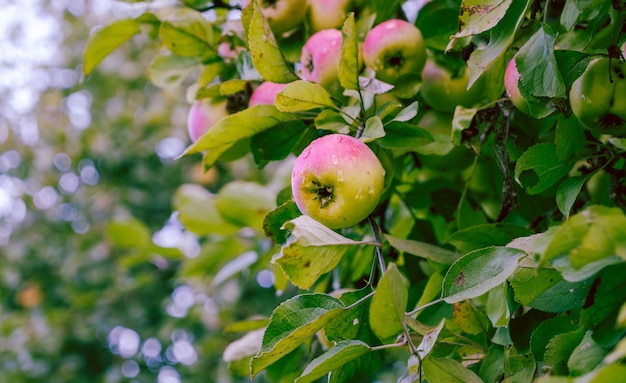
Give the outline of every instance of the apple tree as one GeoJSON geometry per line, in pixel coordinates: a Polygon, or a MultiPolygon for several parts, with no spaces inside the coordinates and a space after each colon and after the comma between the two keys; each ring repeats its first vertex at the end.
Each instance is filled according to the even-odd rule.
{"type": "Polygon", "coordinates": [[[233,341],[221,351],[232,375],[279,382],[396,380],[402,382],[615,382],[624,380],[626,348],[626,69],[624,54],[626,2],[618,0],[366,1],[283,0],[240,2],[188,0],[172,7],[150,8],[136,17],[115,21],[92,34],[84,53],[84,74],[89,75],[103,58],[139,33],[159,42],[147,74],[160,87],[177,87],[188,103],[191,142],[181,157],[197,157],[207,172],[231,167],[233,176],[211,191],[197,184],[185,184],[171,196],[184,229],[201,237],[202,255],[184,261],[180,271],[200,283],[216,286],[237,275],[263,275],[281,299],[269,314],[241,311],[248,316],[221,325],[233,341]],[[254,177],[236,174],[243,163],[258,168],[254,177]]]}

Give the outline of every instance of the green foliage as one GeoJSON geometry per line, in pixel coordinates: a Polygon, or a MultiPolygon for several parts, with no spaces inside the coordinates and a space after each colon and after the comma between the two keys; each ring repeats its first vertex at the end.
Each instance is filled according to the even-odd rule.
{"type": "MultiPolygon", "coordinates": [[[[97,68],[111,52],[125,48],[138,34],[155,46],[145,71],[151,81],[183,103],[203,98],[228,98],[228,116],[218,121],[174,161],[181,170],[199,162],[204,171],[218,178],[203,185],[199,179],[169,179],[154,172],[149,174],[166,185],[166,200],[181,233],[193,235],[193,250],[156,244],[154,232],[166,221],[130,208],[106,219],[107,246],[118,255],[112,264],[146,284],[133,285],[139,302],[162,273],[168,289],[184,283],[216,304],[210,321],[194,310],[194,303],[176,324],[155,314],[164,297],[137,316],[192,329],[204,353],[224,352],[205,364],[216,372],[198,371],[199,381],[252,381],[341,382],[387,381],[414,382],[594,382],[623,380],[624,338],[626,331],[626,214],[626,146],[620,134],[601,134],[582,125],[569,109],[568,90],[594,56],[607,55],[618,61],[625,15],[620,2],[568,0],[562,2],[450,0],[426,3],[417,15],[406,14],[401,1],[356,1],[341,28],[343,39],[335,84],[330,87],[298,79],[299,50],[310,35],[308,20],[288,33],[274,34],[258,1],[251,1],[236,21],[226,17],[229,4],[194,2],[110,23],[90,36],[83,54],[84,74],[98,76],[97,68]],[[385,169],[385,189],[377,208],[364,222],[349,228],[334,231],[299,212],[291,197],[290,178],[292,160],[315,138],[332,132],[356,136],[371,147],[385,169]],[[421,120],[432,109],[420,94],[421,73],[412,74],[395,87],[381,81],[361,63],[359,47],[372,26],[397,15],[413,20],[422,31],[430,53],[468,67],[471,85],[483,76],[489,84],[488,95],[465,108],[457,105],[442,133],[421,120]],[[514,107],[504,89],[504,69],[512,58],[518,67],[520,96],[529,103],[528,115],[514,107]],[[271,104],[248,107],[248,99],[261,80],[287,84],[271,104]],[[462,148],[466,157],[447,155],[462,148]],[[223,53],[224,43],[233,52],[223,53]]],[[[102,167],[112,184],[132,161],[102,167]]],[[[121,138],[117,150],[132,151],[121,138]]],[[[160,328],[146,325],[146,335],[160,328]]],[[[120,292],[108,300],[123,300],[120,292]]]]}

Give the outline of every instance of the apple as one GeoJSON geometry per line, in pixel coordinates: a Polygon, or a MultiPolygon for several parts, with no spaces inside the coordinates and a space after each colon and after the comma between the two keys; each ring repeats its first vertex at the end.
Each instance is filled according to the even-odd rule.
{"type": "MultiPolygon", "coordinates": [[[[307,9],[307,0],[258,0],[262,13],[269,25],[275,35],[280,35],[295,28],[304,21],[307,9]]],[[[242,0],[242,9],[248,6],[251,0],[242,0]]]]}
{"type": "Polygon", "coordinates": [[[317,83],[328,89],[332,88],[334,84],[338,82],[338,67],[341,55],[342,34],[340,30],[336,29],[327,29],[316,32],[309,37],[302,48],[300,61],[301,67],[301,77],[305,80],[317,83]]]}
{"type": "Polygon", "coordinates": [[[265,104],[274,105],[277,94],[282,91],[287,84],[282,84],[264,81],[256,88],[254,90],[250,97],[249,103],[248,107],[252,107],[256,105],[265,104]]]}
{"type": "Polygon", "coordinates": [[[189,136],[192,142],[195,142],[221,119],[229,115],[227,108],[227,98],[218,98],[214,99],[210,98],[202,98],[204,99],[195,100],[188,113],[187,128],[189,136]]]}
{"type": "Polygon", "coordinates": [[[363,44],[363,58],[366,65],[374,70],[378,79],[391,84],[395,84],[400,76],[408,74],[415,74],[419,75],[426,61],[426,50],[421,31],[414,25],[406,21],[398,19],[390,19],[377,25],[368,32],[363,44]]]}
{"type": "Polygon", "coordinates": [[[317,31],[334,28],[340,28],[345,21],[352,6],[352,0],[309,0],[307,19],[312,31],[317,31]]]}
{"type": "Polygon", "coordinates": [[[512,58],[507,65],[504,77],[504,84],[506,93],[515,107],[526,115],[534,115],[531,112],[531,106],[537,115],[547,115],[552,112],[551,108],[546,104],[540,104],[534,101],[530,101],[523,97],[519,89],[520,75],[514,58],[512,58]]]}
{"type": "Polygon", "coordinates": [[[591,131],[601,134],[609,134],[619,136],[626,136],[626,62],[606,57],[601,57],[591,60],[584,72],[572,83],[569,95],[571,110],[581,123],[591,131]]]}
{"type": "Polygon", "coordinates": [[[300,211],[332,229],[340,229],[355,225],[365,219],[376,207],[383,192],[385,171],[375,153],[363,142],[351,136],[340,134],[330,134],[316,139],[296,158],[292,172],[291,183],[293,198],[300,211]]]}
{"type": "Polygon", "coordinates": [[[436,110],[448,113],[454,112],[457,105],[461,105],[465,107],[469,107],[479,101],[485,94],[484,77],[479,77],[473,85],[468,90],[469,76],[469,71],[464,62],[460,60],[447,68],[444,63],[439,62],[433,57],[429,57],[426,62],[421,73],[423,82],[420,89],[420,93],[426,103],[436,110]]]}

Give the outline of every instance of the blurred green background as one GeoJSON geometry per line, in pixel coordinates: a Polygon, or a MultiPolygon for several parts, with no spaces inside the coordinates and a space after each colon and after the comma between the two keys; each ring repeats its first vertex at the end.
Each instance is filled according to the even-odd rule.
{"type": "MultiPolygon", "coordinates": [[[[145,5],[109,0],[0,0],[0,276],[0,382],[155,382],[159,383],[233,381],[220,357],[225,346],[240,335],[223,333],[224,325],[257,313],[268,315],[280,298],[269,282],[256,282],[272,275],[262,268],[224,276],[218,283],[206,279],[207,265],[224,263],[223,259],[208,256],[211,245],[227,252],[251,258],[245,232],[229,242],[206,242],[182,228],[172,207],[172,196],[181,184],[195,182],[214,192],[231,178],[256,179],[265,177],[245,159],[203,175],[197,156],[173,160],[189,144],[186,129],[187,104],[183,86],[160,90],[146,80],[146,71],[156,47],[142,34],[112,53],[87,79],[82,76],[81,54],[91,30],[117,19],[135,16],[146,10],[145,5]]],[[[171,1],[153,1],[149,7],[171,6],[171,1]]]]}

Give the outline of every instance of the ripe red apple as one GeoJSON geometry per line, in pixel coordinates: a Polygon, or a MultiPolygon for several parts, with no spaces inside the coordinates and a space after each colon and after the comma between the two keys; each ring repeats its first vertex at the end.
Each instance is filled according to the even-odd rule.
{"type": "Polygon", "coordinates": [[[340,134],[330,134],[314,140],[295,160],[291,182],[293,198],[300,211],[332,229],[344,228],[357,224],[366,218],[376,207],[383,192],[385,171],[374,152],[363,142],[351,136],[340,134]]]}
{"type": "Polygon", "coordinates": [[[449,113],[454,112],[457,105],[461,105],[465,107],[469,107],[479,101],[484,95],[484,77],[479,77],[474,83],[471,88],[467,89],[469,81],[469,72],[467,67],[463,62],[455,63],[454,68],[448,68],[434,58],[430,56],[426,62],[421,73],[423,82],[420,91],[424,101],[434,109],[443,112],[449,113]]]}
{"type": "Polygon", "coordinates": [[[345,21],[352,6],[352,0],[309,0],[308,11],[308,21],[312,31],[317,31],[334,28],[340,28],[345,21]]]}
{"type": "Polygon", "coordinates": [[[337,29],[325,29],[317,32],[310,36],[302,48],[300,61],[301,67],[301,77],[305,80],[317,83],[328,89],[338,81],[338,67],[341,55],[342,32],[337,29]]]}
{"type": "Polygon", "coordinates": [[[198,141],[196,140],[205,133],[220,120],[228,115],[227,106],[227,99],[223,98],[217,99],[205,98],[194,101],[188,113],[187,126],[188,134],[192,142],[198,141]]]}
{"type": "MultiPolygon", "coordinates": [[[[505,71],[504,80],[504,84],[506,93],[515,107],[525,114],[532,115],[531,110],[531,101],[530,101],[523,97],[519,89],[520,75],[515,62],[515,58],[512,58],[509,62],[505,71]]],[[[537,115],[546,115],[550,113],[550,107],[547,105],[534,102],[532,105],[537,115]]]]}
{"type": "Polygon", "coordinates": [[[255,89],[250,97],[249,103],[249,107],[252,107],[256,105],[265,104],[274,105],[277,94],[282,91],[287,84],[282,84],[265,81],[255,89]]]}
{"type": "Polygon", "coordinates": [[[406,21],[398,19],[392,19],[380,23],[369,31],[363,43],[363,56],[365,64],[374,70],[378,79],[394,85],[400,76],[413,73],[419,75],[426,61],[426,49],[422,34],[416,26],[406,21]]]}
{"type": "MultiPolygon", "coordinates": [[[[280,35],[293,29],[303,22],[306,14],[307,6],[307,0],[258,0],[262,13],[269,25],[275,35],[280,35]]],[[[242,8],[247,7],[251,0],[242,0],[242,8]]]]}

